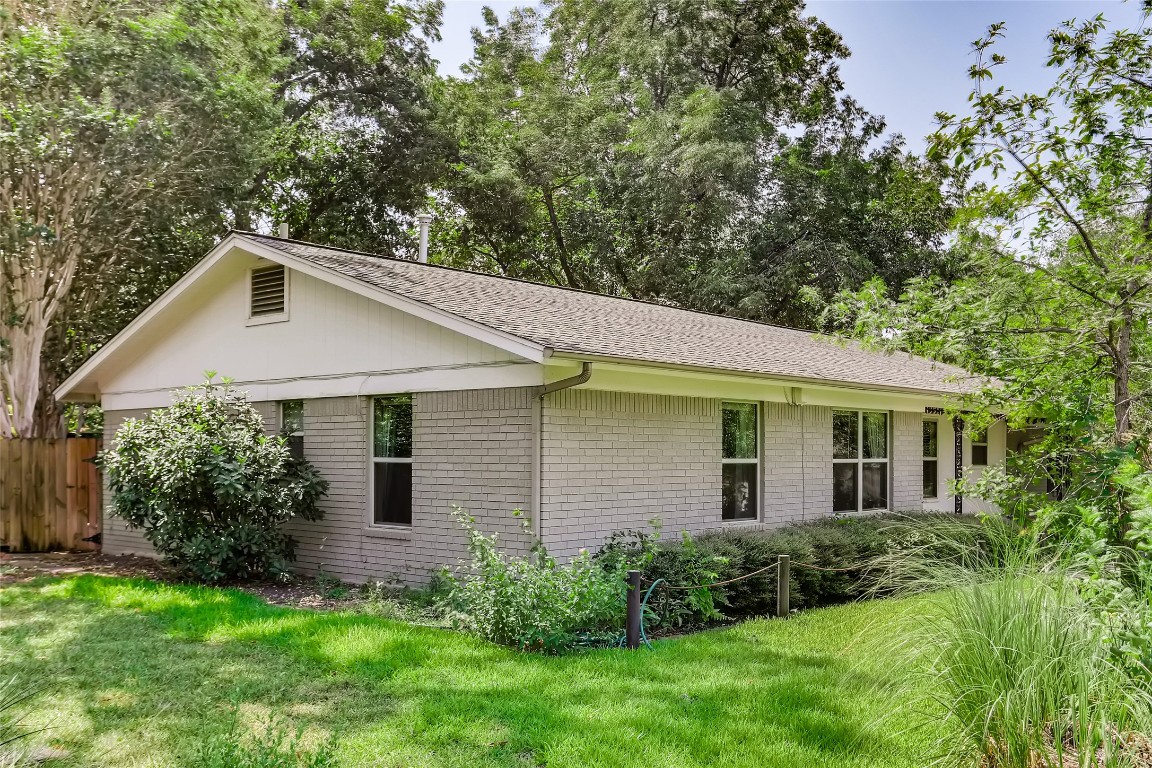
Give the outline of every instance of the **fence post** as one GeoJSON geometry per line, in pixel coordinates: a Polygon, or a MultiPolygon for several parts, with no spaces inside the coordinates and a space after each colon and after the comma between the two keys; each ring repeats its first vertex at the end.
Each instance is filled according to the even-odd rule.
{"type": "Polygon", "coordinates": [[[790,611],[790,597],[789,593],[790,573],[790,556],[782,553],[778,558],[777,579],[778,577],[777,592],[777,599],[776,616],[782,618],[788,616],[790,611]]]}
{"type": "Polygon", "coordinates": [[[640,645],[641,615],[641,572],[637,570],[628,570],[627,575],[628,590],[627,601],[626,644],[627,649],[638,649],[640,645]]]}

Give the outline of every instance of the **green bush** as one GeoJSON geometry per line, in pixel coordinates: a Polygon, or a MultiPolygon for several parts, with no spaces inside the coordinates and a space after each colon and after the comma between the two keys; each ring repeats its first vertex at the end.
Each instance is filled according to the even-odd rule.
{"type": "Polygon", "coordinates": [[[789,556],[793,564],[790,581],[790,606],[796,610],[855,600],[886,589],[876,560],[900,552],[915,550],[929,556],[947,559],[982,538],[982,524],[974,519],[935,514],[891,515],[834,518],[808,523],[799,523],[772,530],[751,529],[719,531],[676,542],[656,542],[654,535],[623,531],[610,538],[597,556],[600,561],[614,564],[614,568],[640,568],[648,584],[663,578],[669,585],[682,586],[725,581],[764,569],[762,574],[711,589],[708,603],[691,593],[657,589],[649,600],[649,625],[675,626],[698,625],[721,618],[740,619],[771,614],[776,608],[777,575],[773,567],[782,553],[789,556]]]}
{"type": "Polygon", "coordinates": [[[323,516],[317,505],[328,485],[306,461],[292,457],[283,438],[265,436],[262,418],[246,400],[245,394],[210,382],[177,392],[171,407],[153,411],[147,419],[126,421],[117,431],[115,447],[100,456],[112,494],[112,512],[141,530],[159,554],[192,577],[207,582],[261,577],[282,572],[293,556],[295,542],[281,528],[294,515],[311,521],[323,516]]]}
{"type": "Polygon", "coordinates": [[[527,558],[510,555],[499,549],[496,536],[486,536],[475,529],[472,519],[457,507],[455,515],[467,532],[470,562],[452,576],[454,586],[449,599],[455,624],[493,642],[524,650],[552,652],[583,645],[602,645],[619,638],[625,621],[627,589],[624,572],[614,568],[604,568],[585,553],[578,555],[570,564],[560,565],[539,546],[527,558]]]}

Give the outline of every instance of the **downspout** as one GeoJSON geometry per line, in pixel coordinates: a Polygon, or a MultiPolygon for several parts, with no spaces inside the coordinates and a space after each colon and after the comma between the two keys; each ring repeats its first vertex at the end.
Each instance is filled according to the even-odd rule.
{"type": "Polygon", "coordinates": [[[544,397],[548,394],[578,386],[588,382],[591,377],[591,363],[582,361],[580,374],[536,387],[532,401],[532,418],[533,440],[532,463],[532,496],[531,503],[533,533],[538,542],[542,540],[542,472],[543,406],[544,397]]]}

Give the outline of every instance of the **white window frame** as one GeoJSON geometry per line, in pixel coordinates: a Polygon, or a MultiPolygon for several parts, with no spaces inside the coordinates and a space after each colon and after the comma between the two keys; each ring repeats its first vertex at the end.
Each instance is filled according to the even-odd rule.
{"type": "Polygon", "coordinates": [[[278,400],[277,406],[278,431],[283,433],[286,427],[286,423],[284,415],[284,407],[289,403],[300,403],[301,407],[301,412],[299,429],[289,433],[288,436],[301,439],[301,458],[303,458],[304,418],[304,403],[303,399],[278,400]]]}
{"type": "Polygon", "coordinates": [[[721,400],[721,465],[736,464],[751,464],[756,466],[756,480],[755,484],[756,506],[756,514],[752,517],[727,519],[723,517],[723,499],[721,499],[721,520],[723,525],[746,525],[759,523],[764,516],[763,503],[763,429],[762,416],[763,410],[759,401],[731,399],[721,400]],[[749,459],[732,459],[723,457],[723,411],[726,404],[750,404],[754,406],[756,418],[756,457],[749,459]]]}
{"type": "Polygon", "coordinates": [[[921,423],[934,423],[936,426],[936,452],[935,456],[931,456],[922,455],[921,462],[934,461],[936,465],[936,490],[937,492],[935,496],[922,496],[923,500],[928,501],[938,501],[940,498],[941,479],[940,474],[941,463],[940,465],[941,427],[941,420],[933,418],[924,418],[921,423]]]}
{"type": "Polygon", "coordinates": [[[285,266],[273,263],[269,263],[256,265],[247,271],[247,326],[257,326],[267,324],[285,322],[290,320],[291,275],[292,270],[285,266]],[[284,274],[284,310],[280,313],[257,316],[252,315],[252,281],[254,272],[277,266],[283,266],[284,274]]]}
{"type": "Polygon", "coordinates": [[[853,459],[832,459],[833,464],[856,464],[857,468],[856,506],[855,510],[832,510],[832,514],[843,515],[873,513],[890,511],[893,485],[891,455],[893,447],[893,420],[891,411],[867,409],[833,408],[833,420],[836,412],[857,413],[857,457],[853,459]],[[886,485],[887,507],[863,509],[863,463],[885,463],[887,479],[886,485]],[[880,413],[886,415],[886,457],[882,459],[864,459],[863,454],[863,417],[865,413],[880,413]]]}
{"type": "Polygon", "coordinates": [[[969,466],[974,467],[984,467],[988,466],[990,461],[988,437],[989,430],[986,427],[981,434],[982,440],[976,440],[977,434],[973,432],[969,439],[969,466]],[[984,449],[985,458],[984,462],[980,464],[976,464],[974,460],[975,452],[973,449],[978,446],[982,446],[984,449]]]}
{"type": "Polygon", "coordinates": [[[367,508],[368,528],[372,530],[409,532],[412,528],[412,522],[406,523],[381,523],[375,521],[375,465],[387,463],[400,464],[413,464],[413,458],[378,457],[374,455],[375,427],[375,399],[406,397],[413,399],[412,393],[406,392],[374,394],[367,399],[368,423],[368,432],[367,449],[368,457],[367,508]]]}

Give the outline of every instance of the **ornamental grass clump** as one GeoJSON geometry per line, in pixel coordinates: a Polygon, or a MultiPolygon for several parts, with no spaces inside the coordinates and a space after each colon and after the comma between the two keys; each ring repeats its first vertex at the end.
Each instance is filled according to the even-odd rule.
{"type": "Polygon", "coordinates": [[[910,550],[879,559],[874,566],[887,572],[881,583],[887,591],[922,595],[905,640],[916,662],[906,682],[910,693],[921,692],[925,711],[943,714],[945,736],[936,746],[944,765],[990,768],[1051,768],[1131,765],[1134,753],[1146,750],[1152,703],[1147,670],[1140,672],[1118,652],[1113,633],[1077,557],[1064,546],[998,525],[987,526],[986,535],[968,549],[954,541],[951,556],[910,550]]]}
{"type": "Polygon", "coordinates": [[[111,492],[112,513],[140,530],[160,555],[190,577],[209,583],[282,574],[294,555],[295,542],[281,527],[294,516],[313,521],[323,516],[318,504],[328,485],[308,462],[292,457],[284,438],[265,435],[262,417],[241,393],[227,383],[215,384],[210,381],[175,393],[172,406],[154,411],[145,419],[128,419],[117,431],[113,448],[100,455],[111,492]]]}
{"type": "Polygon", "coordinates": [[[613,644],[622,634],[626,613],[627,586],[623,569],[602,567],[587,552],[581,551],[570,563],[560,564],[538,544],[527,556],[516,556],[501,550],[495,535],[488,536],[476,530],[473,519],[457,506],[453,513],[467,533],[470,559],[451,576],[452,590],[448,599],[455,624],[492,642],[528,651],[556,652],[577,647],[613,644]]]}

